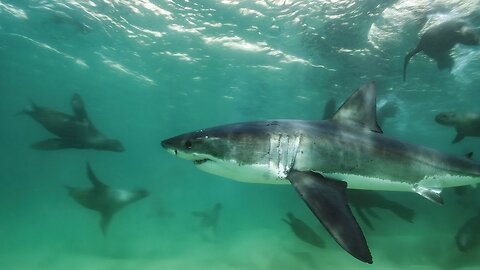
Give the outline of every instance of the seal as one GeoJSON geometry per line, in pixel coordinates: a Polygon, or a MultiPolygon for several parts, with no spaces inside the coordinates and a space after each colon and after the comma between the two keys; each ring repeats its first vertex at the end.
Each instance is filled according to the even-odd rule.
{"type": "Polygon", "coordinates": [[[118,140],[108,138],[98,131],[89,118],[82,99],[79,94],[74,94],[71,100],[71,104],[74,115],[70,115],[47,108],[38,106],[32,102],[31,108],[20,112],[30,116],[50,132],[59,137],[44,140],[31,145],[32,148],[40,150],[56,150],[69,148],[102,150],[120,152],[125,151],[122,143],[118,140]]]}
{"type": "Polygon", "coordinates": [[[450,54],[450,50],[457,44],[470,45],[478,45],[480,41],[480,38],[478,33],[464,21],[460,20],[449,20],[430,27],[424,34],[423,34],[416,48],[407,54],[404,59],[403,78],[404,82],[406,79],[406,72],[407,66],[411,58],[417,53],[422,52],[437,62],[437,65],[440,70],[447,69],[451,70],[454,64],[454,60],[450,54]]]}
{"type": "Polygon", "coordinates": [[[87,161],[87,175],[93,187],[87,188],[77,188],[66,186],[69,194],[75,201],[84,207],[99,212],[101,216],[100,226],[103,234],[105,235],[113,215],[126,206],[148,196],[149,192],[145,189],[131,190],[113,188],[101,182],[95,175],[91,168],[89,163],[87,161]]]}
{"type": "Polygon", "coordinates": [[[436,115],[435,120],[439,124],[447,126],[451,126],[455,128],[457,133],[455,137],[452,142],[454,144],[462,140],[466,137],[480,137],[480,114],[471,112],[443,112],[436,115]]]}
{"type": "Polygon", "coordinates": [[[460,227],[455,236],[455,240],[457,248],[462,252],[466,252],[475,248],[480,244],[480,213],[469,219],[460,227]]]}
{"type": "Polygon", "coordinates": [[[223,207],[221,203],[216,203],[213,208],[212,210],[206,211],[192,211],[191,215],[199,219],[201,226],[205,228],[209,228],[213,230],[214,231],[216,231],[219,218],[222,207],[223,207]]]}
{"type": "Polygon", "coordinates": [[[286,215],[287,219],[281,219],[290,226],[290,228],[299,239],[303,241],[319,248],[325,248],[325,243],[323,239],[309,226],[304,222],[298,218],[293,215],[293,213],[289,212],[286,215]]]}
{"type": "Polygon", "coordinates": [[[371,217],[380,218],[371,208],[378,208],[388,210],[392,212],[393,214],[406,221],[412,224],[415,215],[415,211],[413,209],[406,207],[399,203],[391,200],[383,196],[378,192],[370,190],[357,190],[351,189],[347,191],[347,197],[352,206],[356,209],[358,215],[370,229],[374,230],[374,227],[365,213],[368,213],[371,217]]]}

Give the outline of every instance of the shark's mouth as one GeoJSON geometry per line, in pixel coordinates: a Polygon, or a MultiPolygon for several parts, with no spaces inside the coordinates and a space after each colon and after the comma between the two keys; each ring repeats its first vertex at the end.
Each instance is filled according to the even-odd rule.
{"type": "Polygon", "coordinates": [[[210,159],[203,159],[199,160],[195,160],[193,161],[194,165],[200,165],[209,161],[213,161],[210,159]]]}

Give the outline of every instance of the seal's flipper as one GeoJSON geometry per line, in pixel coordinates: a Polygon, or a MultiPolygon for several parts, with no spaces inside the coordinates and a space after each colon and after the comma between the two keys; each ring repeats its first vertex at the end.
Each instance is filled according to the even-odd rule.
{"type": "Polygon", "coordinates": [[[459,142],[463,140],[465,136],[463,134],[459,133],[457,133],[455,138],[452,140],[452,144],[458,143],[459,142]]]}
{"type": "Polygon", "coordinates": [[[74,113],[75,117],[77,121],[85,123],[89,127],[89,131],[93,134],[98,134],[99,132],[94,125],[90,120],[87,113],[82,99],[80,95],[75,93],[72,97],[71,102],[72,109],[74,113]]]}
{"type": "Polygon", "coordinates": [[[108,188],[108,185],[105,184],[100,181],[96,176],[91,168],[89,163],[87,161],[87,174],[89,179],[93,186],[97,189],[103,190],[108,188]]]}
{"type": "Polygon", "coordinates": [[[315,215],[337,242],[344,249],[356,258],[364,262],[372,264],[372,257],[363,233],[360,227],[354,217],[346,201],[346,189],[347,185],[344,181],[339,181],[326,178],[321,175],[310,171],[306,172],[293,170],[288,173],[287,178],[292,184],[315,215]]]}
{"type": "Polygon", "coordinates": [[[31,148],[39,150],[57,150],[69,148],[72,148],[72,145],[65,141],[61,139],[57,138],[51,138],[53,139],[48,139],[35,143],[31,145],[31,148]]]}
{"type": "Polygon", "coordinates": [[[403,81],[406,81],[406,74],[407,66],[411,58],[416,54],[421,51],[422,51],[418,45],[415,49],[407,54],[404,59],[403,72],[403,81]]]}
{"type": "Polygon", "coordinates": [[[451,71],[454,65],[454,61],[453,57],[448,53],[450,52],[448,52],[439,55],[435,57],[431,57],[437,62],[437,66],[439,70],[447,69],[451,71]]]}
{"type": "Polygon", "coordinates": [[[108,227],[110,223],[111,219],[113,215],[113,213],[109,212],[101,212],[101,218],[100,225],[103,235],[106,235],[108,227]]]}
{"type": "Polygon", "coordinates": [[[368,227],[372,230],[375,230],[372,224],[363,211],[363,209],[359,207],[355,207],[357,213],[360,218],[365,224],[368,227]]]}
{"type": "Polygon", "coordinates": [[[82,99],[80,95],[75,93],[72,97],[71,99],[71,103],[72,109],[74,113],[75,117],[78,121],[86,121],[90,122],[82,99]]]}

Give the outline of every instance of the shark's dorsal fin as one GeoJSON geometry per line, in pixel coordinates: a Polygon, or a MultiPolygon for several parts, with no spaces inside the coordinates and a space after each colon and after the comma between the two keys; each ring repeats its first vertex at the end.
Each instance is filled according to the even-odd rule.
{"type": "Polygon", "coordinates": [[[324,120],[330,119],[334,116],[336,108],[336,102],[334,98],[332,98],[328,100],[324,108],[324,112],[323,117],[324,120]]]}
{"type": "Polygon", "coordinates": [[[94,187],[95,189],[99,189],[103,190],[108,188],[108,185],[107,185],[103,183],[99,180],[98,179],[93,172],[93,171],[91,168],[89,163],[87,161],[87,171],[88,177],[90,181],[94,187]]]}
{"type": "Polygon", "coordinates": [[[333,121],[345,124],[355,124],[363,126],[374,132],[383,133],[376,119],[376,88],[374,82],[371,82],[364,85],[351,95],[336,112],[331,121],[333,121]]]}

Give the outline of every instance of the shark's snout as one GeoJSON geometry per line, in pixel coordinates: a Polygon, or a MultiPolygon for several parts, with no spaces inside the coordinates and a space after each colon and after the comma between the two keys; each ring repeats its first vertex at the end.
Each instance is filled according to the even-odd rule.
{"type": "Polygon", "coordinates": [[[164,140],[161,142],[161,146],[165,149],[168,149],[173,147],[173,144],[167,139],[168,140],[164,140]]]}
{"type": "Polygon", "coordinates": [[[173,139],[171,138],[172,139],[167,139],[162,141],[161,144],[162,147],[169,152],[170,152],[175,155],[179,154],[178,153],[176,145],[173,139]]]}

